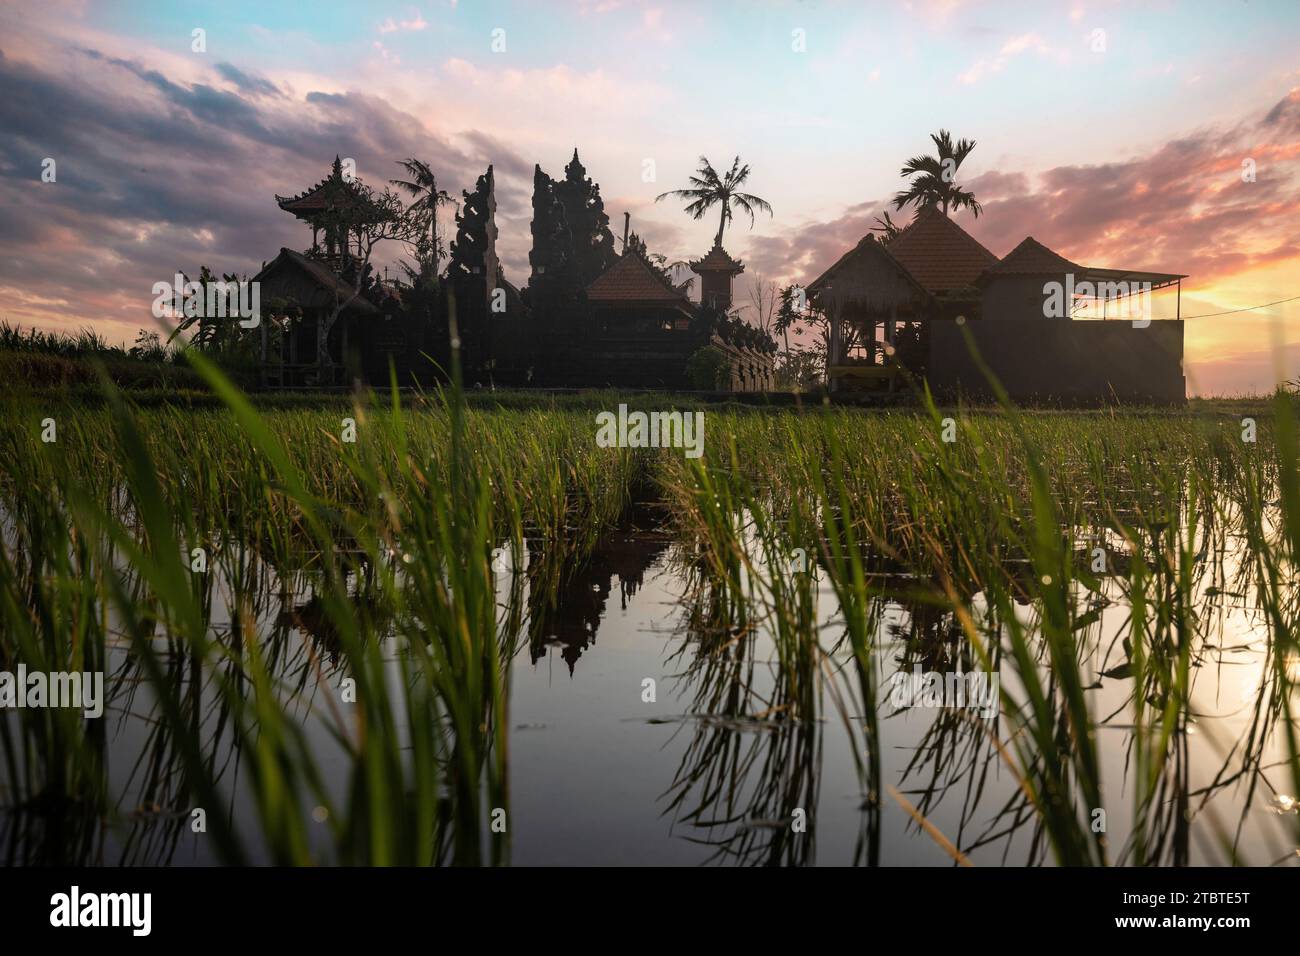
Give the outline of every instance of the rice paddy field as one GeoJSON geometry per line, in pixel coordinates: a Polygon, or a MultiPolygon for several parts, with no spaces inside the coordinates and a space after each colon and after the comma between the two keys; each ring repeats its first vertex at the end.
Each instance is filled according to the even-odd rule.
{"type": "Polygon", "coordinates": [[[5,864],[193,864],[1296,865],[1300,837],[1296,680],[1300,679],[1300,483],[1293,402],[1262,403],[1255,416],[1164,411],[1051,412],[984,409],[705,408],[704,450],[598,447],[594,414],[629,399],[596,393],[578,402],[465,402],[455,393],[367,396],[306,406],[256,406],[206,366],[219,406],[12,399],[0,424],[0,671],[103,672],[103,717],[68,708],[0,708],[0,859],[5,864]]]}

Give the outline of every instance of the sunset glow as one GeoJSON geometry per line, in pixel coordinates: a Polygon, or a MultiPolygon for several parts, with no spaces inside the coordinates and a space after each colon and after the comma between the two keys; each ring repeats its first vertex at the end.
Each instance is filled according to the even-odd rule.
{"type": "MultiPolygon", "coordinates": [[[[961,177],[983,204],[984,215],[957,220],[999,257],[1029,235],[1078,263],[1189,274],[1182,289],[1189,394],[1268,392],[1280,357],[1286,377],[1300,375],[1300,12],[1294,3],[996,3],[926,0],[895,4],[777,3],[483,3],[442,0],[429,3],[16,3],[0,12],[0,319],[50,329],[93,327],[115,342],[151,325],[149,287],[179,270],[254,273],[282,247],[306,247],[304,229],[273,202],[319,181],[336,154],[355,158],[362,178],[380,184],[396,174],[399,157],[423,156],[457,198],[489,162],[496,167],[501,256],[510,282],[527,283],[533,163],[556,176],[577,146],[619,232],[624,210],[651,250],[678,261],[703,254],[715,227],[653,197],[685,180],[702,154],[719,163],[738,153],[753,165],[753,190],[773,203],[774,216],[737,220],[727,243],[748,264],[737,299],[756,275],[782,283],[809,281],[863,236],[902,184],[897,170],[939,127],[978,141],[961,177]],[[57,181],[42,182],[43,159],[57,161],[57,181]],[[206,30],[206,52],[190,49],[195,28],[206,30]]],[[[1174,298],[1162,294],[1155,314],[1172,316],[1174,298]]]]}

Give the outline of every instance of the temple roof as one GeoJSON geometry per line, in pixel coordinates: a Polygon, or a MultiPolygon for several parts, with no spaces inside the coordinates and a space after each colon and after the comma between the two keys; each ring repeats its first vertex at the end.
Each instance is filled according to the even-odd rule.
{"type": "Polygon", "coordinates": [[[690,300],[654,269],[638,254],[631,252],[621,256],[601,275],[588,285],[586,292],[588,301],[599,304],[612,304],[632,306],[654,306],[691,308],[690,300]]]}
{"type": "Polygon", "coordinates": [[[707,271],[728,272],[733,275],[744,272],[744,265],[730,256],[716,241],[706,256],[699,260],[695,260],[688,263],[691,270],[697,273],[702,273],[707,271]]]}
{"type": "Polygon", "coordinates": [[[971,288],[979,276],[998,262],[997,257],[937,208],[932,206],[919,210],[911,224],[885,246],[895,260],[902,264],[927,291],[935,293],[971,288]]]}
{"type": "Polygon", "coordinates": [[[277,204],[284,210],[292,213],[299,218],[307,219],[316,214],[351,203],[359,203],[363,201],[360,196],[355,183],[344,178],[340,159],[337,155],[330,175],[305,191],[295,196],[286,197],[276,194],[277,204]]]}

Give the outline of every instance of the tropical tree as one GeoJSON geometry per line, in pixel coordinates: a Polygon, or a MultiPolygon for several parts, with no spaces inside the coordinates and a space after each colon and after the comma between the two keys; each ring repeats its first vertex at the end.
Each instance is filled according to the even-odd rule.
{"type": "Polygon", "coordinates": [[[882,241],[888,243],[897,237],[904,228],[892,220],[888,211],[884,211],[882,217],[876,217],[875,220],[876,225],[872,227],[870,231],[881,233],[883,237],[882,241]]]}
{"type": "Polygon", "coordinates": [[[926,155],[913,156],[902,168],[899,174],[904,178],[912,177],[906,190],[897,193],[894,199],[895,208],[900,210],[910,203],[914,203],[919,209],[938,205],[946,216],[952,210],[967,208],[977,217],[983,209],[972,193],[959,187],[956,182],[956,174],[965,159],[977,143],[964,139],[954,143],[948,130],[941,130],[936,134],[930,134],[938,154],[934,156],[926,155]]]}
{"type": "Polygon", "coordinates": [[[330,332],[346,309],[373,286],[371,260],[375,247],[386,241],[395,241],[419,254],[420,245],[428,239],[430,211],[405,205],[400,197],[388,187],[381,193],[357,179],[352,186],[353,202],[336,206],[317,215],[313,220],[329,233],[349,237],[348,260],[335,287],[333,308],[317,325],[317,360],[322,370],[334,367],[328,346],[330,332]]]}
{"type": "Polygon", "coordinates": [[[779,307],[773,325],[774,330],[785,337],[787,355],[790,351],[789,334],[791,330],[804,342],[811,338],[812,343],[805,351],[810,350],[815,354],[818,367],[824,372],[828,365],[832,339],[838,335],[841,355],[847,355],[862,342],[862,329],[858,324],[846,318],[834,316],[827,310],[813,306],[807,299],[806,291],[796,285],[790,285],[781,290],[779,307]]]}
{"type": "Polygon", "coordinates": [[[637,233],[632,232],[627,240],[625,251],[639,256],[667,282],[683,294],[689,294],[694,278],[688,278],[679,284],[674,277],[677,271],[688,267],[684,260],[670,260],[664,254],[650,252],[645,242],[637,233]]]}
{"type": "Polygon", "coordinates": [[[748,163],[742,166],[739,157],[735,157],[732,168],[721,177],[705,157],[701,156],[699,169],[689,178],[690,188],[674,190],[656,196],[656,202],[670,197],[689,201],[684,210],[698,221],[715,205],[721,205],[719,228],[714,243],[720,246],[727,224],[732,217],[732,206],[737,207],[750,215],[752,228],[757,210],[772,213],[771,205],[761,197],[739,191],[747,180],[751,171],[748,163]]]}
{"type": "Polygon", "coordinates": [[[410,178],[406,180],[398,179],[390,180],[390,184],[407,193],[413,200],[408,208],[416,214],[423,213],[428,215],[430,228],[427,250],[417,250],[417,258],[432,262],[434,274],[438,272],[438,261],[442,254],[438,244],[437,229],[437,207],[456,202],[446,191],[438,188],[435,176],[428,163],[414,158],[409,158],[398,163],[410,178]]]}

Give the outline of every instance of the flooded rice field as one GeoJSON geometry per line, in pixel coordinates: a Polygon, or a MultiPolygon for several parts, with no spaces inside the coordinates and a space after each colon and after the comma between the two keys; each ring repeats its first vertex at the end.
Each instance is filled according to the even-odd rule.
{"type": "Polygon", "coordinates": [[[5,433],[2,607],[0,709],[0,849],[5,863],[165,864],[294,863],[817,865],[1293,864],[1297,862],[1296,567],[1300,530],[1293,436],[1285,408],[1247,445],[1229,423],[1184,416],[965,415],[953,445],[925,413],[727,411],[706,414],[706,455],[597,447],[588,409],[473,411],[438,405],[413,410],[357,409],[358,443],[341,444],[334,412],[71,410],[57,446],[16,425],[5,433]],[[102,675],[102,716],[54,701],[59,674],[102,675]],[[35,674],[51,675],[45,698],[32,694],[35,674]]]}

